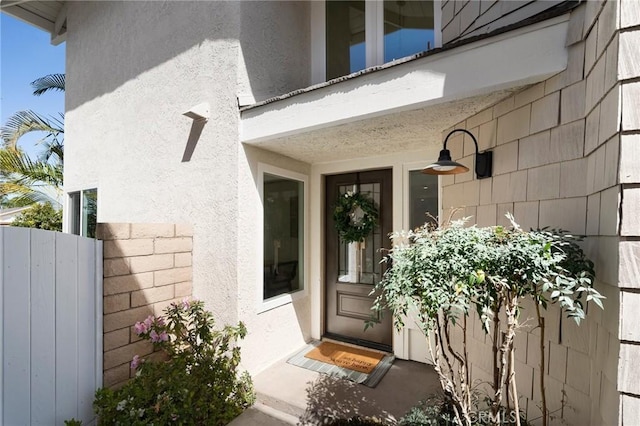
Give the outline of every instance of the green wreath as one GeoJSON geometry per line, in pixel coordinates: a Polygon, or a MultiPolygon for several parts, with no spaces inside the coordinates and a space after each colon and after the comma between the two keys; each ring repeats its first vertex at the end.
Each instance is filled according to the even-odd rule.
{"type": "Polygon", "coordinates": [[[335,227],[341,240],[347,243],[364,241],[367,236],[371,233],[377,224],[378,212],[373,201],[369,198],[358,192],[348,192],[339,196],[335,206],[333,216],[335,227]]]}

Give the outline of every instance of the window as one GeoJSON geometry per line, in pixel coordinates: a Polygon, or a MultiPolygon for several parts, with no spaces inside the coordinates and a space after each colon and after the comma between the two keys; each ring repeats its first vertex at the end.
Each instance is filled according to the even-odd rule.
{"type": "Polygon", "coordinates": [[[368,67],[388,62],[434,48],[440,40],[435,26],[436,20],[434,15],[439,5],[432,1],[386,1],[327,1],[325,6],[326,80],[346,75],[368,67]]]}
{"type": "Polygon", "coordinates": [[[284,294],[294,293],[304,288],[304,181],[266,172],[262,174],[263,182],[263,194],[263,283],[262,300],[268,300],[284,294]]]}
{"type": "Polygon", "coordinates": [[[91,238],[95,238],[97,219],[97,189],[92,189],[69,193],[69,232],[73,234],[79,235],[91,238]]]}
{"type": "Polygon", "coordinates": [[[410,229],[415,229],[427,223],[437,224],[434,218],[438,217],[438,176],[424,174],[419,170],[409,171],[409,219],[410,229]]]}

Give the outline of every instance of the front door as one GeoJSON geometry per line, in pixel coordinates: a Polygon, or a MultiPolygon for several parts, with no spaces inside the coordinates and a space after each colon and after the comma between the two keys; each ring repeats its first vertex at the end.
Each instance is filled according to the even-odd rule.
{"type": "Polygon", "coordinates": [[[380,281],[386,265],[380,263],[391,243],[388,236],[391,231],[392,221],[392,171],[389,169],[329,176],[326,177],[326,244],[325,269],[326,291],[326,335],[336,339],[391,351],[392,337],[392,319],[387,311],[382,316],[379,323],[365,331],[365,320],[371,319],[371,307],[376,295],[369,296],[375,284],[380,281]],[[348,192],[359,192],[373,201],[378,212],[378,220],[377,225],[361,244],[355,243],[346,243],[340,240],[333,216],[338,197],[348,192]]]}

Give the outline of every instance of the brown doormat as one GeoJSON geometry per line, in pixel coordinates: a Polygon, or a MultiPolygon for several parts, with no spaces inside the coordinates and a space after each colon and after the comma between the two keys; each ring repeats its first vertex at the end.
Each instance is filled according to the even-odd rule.
{"type": "Polygon", "coordinates": [[[322,342],[321,344],[304,355],[307,358],[335,365],[344,368],[367,374],[370,374],[384,356],[384,354],[359,348],[352,347],[331,342],[322,342]]]}

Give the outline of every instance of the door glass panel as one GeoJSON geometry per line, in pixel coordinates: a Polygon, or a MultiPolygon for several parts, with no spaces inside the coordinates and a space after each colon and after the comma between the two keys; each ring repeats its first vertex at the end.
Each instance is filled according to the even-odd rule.
{"type": "Polygon", "coordinates": [[[434,218],[437,218],[438,212],[438,177],[433,175],[427,175],[418,170],[410,172],[409,176],[410,188],[409,192],[410,212],[410,225],[411,229],[415,229],[427,223],[437,224],[434,218]]]}
{"type": "Polygon", "coordinates": [[[384,0],[384,63],[434,48],[434,8],[433,1],[392,1],[384,0]]]}
{"type": "Polygon", "coordinates": [[[327,80],[346,75],[366,68],[365,47],[365,1],[326,1],[326,76],[327,80]]]}
{"type": "MultiPolygon", "coordinates": [[[[354,283],[374,285],[378,283],[381,279],[382,267],[380,263],[383,255],[380,249],[383,247],[381,231],[379,223],[365,240],[363,244],[339,242],[338,281],[342,283],[354,283]]],[[[381,185],[377,183],[360,184],[359,192],[373,200],[378,210],[380,205],[380,197],[381,185]]],[[[341,185],[339,189],[341,196],[349,191],[354,192],[358,190],[356,185],[341,185]]]]}

